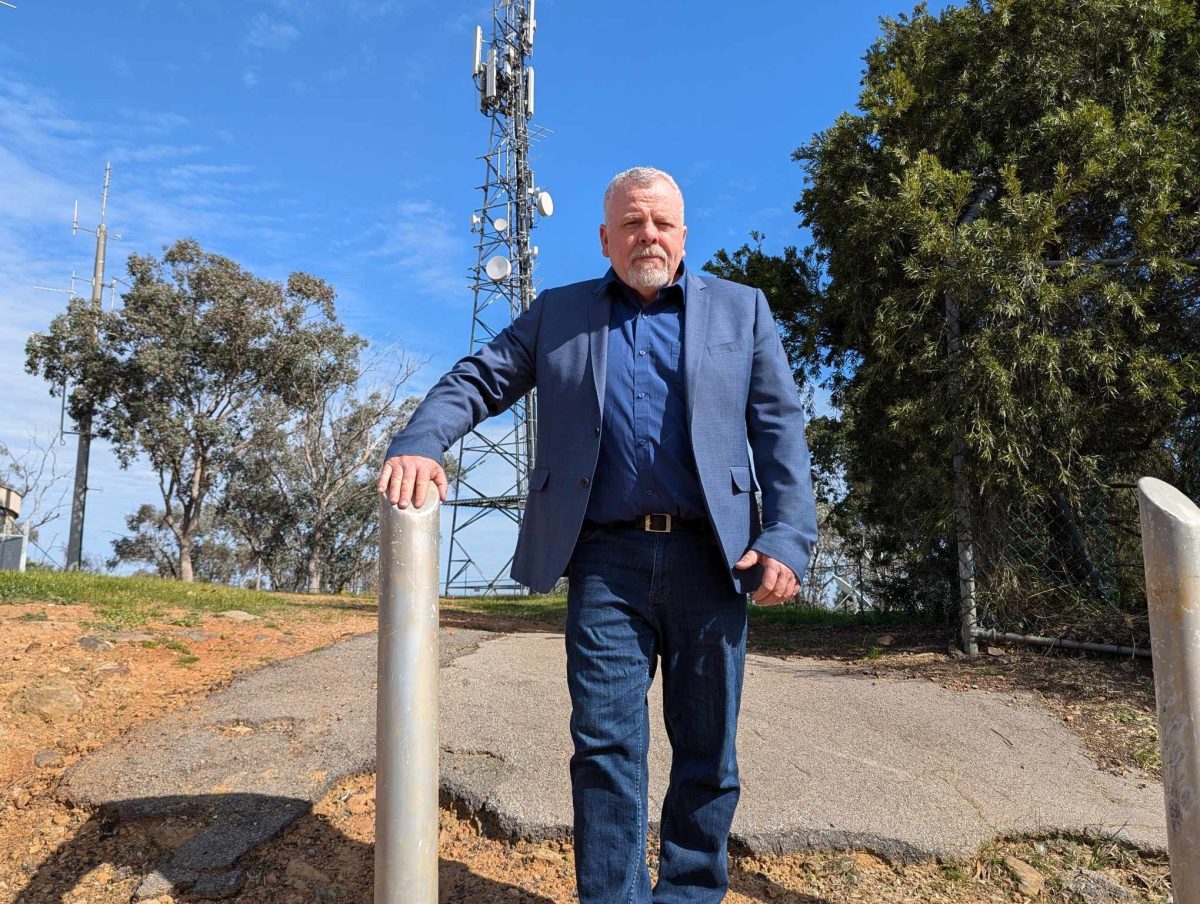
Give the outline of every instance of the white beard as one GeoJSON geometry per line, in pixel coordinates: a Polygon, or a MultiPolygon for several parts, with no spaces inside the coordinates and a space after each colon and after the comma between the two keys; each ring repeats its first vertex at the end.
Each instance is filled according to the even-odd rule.
{"type": "Polygon", "coordinates": [[[640,258],[631,262],[629,273],[629,281],[632,288],[648,290],[656,290],[666,286],[671,282],[666,261],[656,258],[640,258]],[[650,260],[650,264],[642,262],[650,260]]]}

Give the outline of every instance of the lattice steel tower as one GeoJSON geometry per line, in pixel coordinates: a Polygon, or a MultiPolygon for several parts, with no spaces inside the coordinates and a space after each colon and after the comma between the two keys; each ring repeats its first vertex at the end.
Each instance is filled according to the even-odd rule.
{"type": "MultiPolygon", "coordinates": [[[[492,37],[485,47],[482,28],[476,27],[473,70],[481,111],[490,121],[490,148],[482,158],[486,168],[482,204],[472,216],[472,230],[477,236],[477,260],[472,272],[474,303],[470,347],[472,353],[495,336],[528,308],[535,295],[534,270],[538,249],[530,244],[530,234],[539,217],[553,214],[552,197],[536,185],[530,165],[529,146],[545,133],[529,123],[534,113],[534,70],[529,65],[536,26],[533,0],[494,0],[492,37]]],[[[461,470],[448,499],[452,517],[444,593],[522,593],[522,587],[507,577],[512,557],[496,573],[487,574],[468,550],[470,528],[482,519],[505,517],[520,526],[534,457],[537,424],[535,392],[531,392],[511,407],[512,427],[497,439],[475,429],[460,440],[457,455],[461,470]]]]}

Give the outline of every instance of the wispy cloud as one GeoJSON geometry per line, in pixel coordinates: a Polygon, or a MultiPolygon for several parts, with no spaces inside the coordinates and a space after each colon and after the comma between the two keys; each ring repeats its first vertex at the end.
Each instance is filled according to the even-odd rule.
{"type": "Polygon", "coordinates": [[[466,241],[456,220],[437,204],[428,200],[405,200],[396,204],[391,218],[378,222],[373,231],[377,237],[369,256],[383,260],[405,277],[406,282],[422,294],[437,297],[449,302],[466,297],[468,282],[462,263],[469,255],[466,241]]]}
{"type": "Polygon", "coordinates": [[[291,46],[300,36],[300,30],[292,23],[272,18],[266,12],[260,11],[250,19],[244,39],[245,46],[252,49],[270,51],[282,51],[291,46]]]}

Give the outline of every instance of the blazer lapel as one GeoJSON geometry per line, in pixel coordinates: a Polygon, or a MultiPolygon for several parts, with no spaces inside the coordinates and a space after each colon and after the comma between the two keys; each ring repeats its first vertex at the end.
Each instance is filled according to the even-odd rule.
{"type": "Polygon", "coordinates": [[[607,281],[602,281],[589,300],[587,307],[587,312],[589,343],[589,355],[596,394],[597,407],[602,417],[603,412],[607,365],[608,336],[611,314],[611,295],[606,289],[607,281]]]}
{"type": "Polygon", "coordinates": [[[687,414],[690,427],[692,415],[698,393],[697,381],[706,345],[710,304],[710,298],[707,285],[688,268],[686,272],[687,288],[684,316],[684,332],[683,343],[687,414]]]}

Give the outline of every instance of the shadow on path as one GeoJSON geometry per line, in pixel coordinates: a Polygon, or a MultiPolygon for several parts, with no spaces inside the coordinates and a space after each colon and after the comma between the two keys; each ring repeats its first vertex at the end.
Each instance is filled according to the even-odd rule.
{"type": "MultiPolygon", "coordinates": [[[[260,795],[233,794],[200,796],[155,797],[124,801],[94,813],[69,839],[37,865],[30,864],[28,884],[15,894],[14,904],[45,904],[67,900],[106,902],[171,895],[178,904],[221,899],[243,902],[279,902],[297,894],[302,901],[370,902],[373,898],[374,845],[341,832],[323,818],[310,813],[308,801],[260,795]],[[284,837],[254,846],[246,838],[261,838],[269,825],[284,837]]],[[[529,904],[555,904],[550,898],[475,874],[467,864],[444,858],[439,861],[439,901],[460,904],[513,901],[529,904]]]]}

